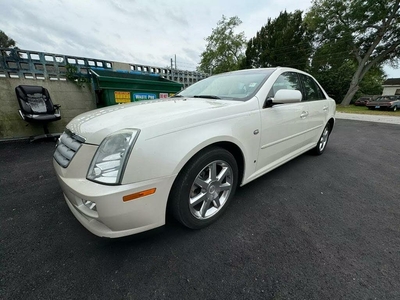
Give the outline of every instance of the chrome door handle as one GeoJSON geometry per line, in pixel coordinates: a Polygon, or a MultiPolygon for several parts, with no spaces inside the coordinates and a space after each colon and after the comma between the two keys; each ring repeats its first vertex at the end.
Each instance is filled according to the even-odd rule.
{"type": "Polygon", "coordinates": [[[324,106],[323,109],[323,111],[328,111],[328,106],[324,106]]]}
{"type": "Polygon", "coordinates": [[[300,116],[301,119],[303,119],[307,117],[309,113],[305,111],[303,111],[300,116]]]}

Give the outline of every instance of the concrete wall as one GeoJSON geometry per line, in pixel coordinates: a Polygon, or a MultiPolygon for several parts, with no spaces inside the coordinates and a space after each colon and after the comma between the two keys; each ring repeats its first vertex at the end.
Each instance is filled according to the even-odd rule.
{"type": "Polygon", "coordinates": [[[396,85],[398,86],[384,86],[384,88],[382,94],[383,95],[395,95],[398,90],[400,90],[400,85],[396,85]]]}
{"type": "Polygon", "coordinates": [[[48,126],[50,133],[62,133],[67,123],[73,118],[79,114],[96,108],[95,97],[88,85],[81,88],[72,82],[61,80],[45,80],[18,78],[0,78],[0,140],[5,140],[19,138],[26,138],[31,136],[44,134],[42,125],[29,123],[23,120],[18,113],[19,107],[15,92],[15,87],[19,85],[39,85],[48,89],[51,97],[54,104],[61,104],[61,120],[49,123],[48,126]]]}
{"type": "Polygon", "coordinates": [[[88,87],[80,88],[75,84],[67,80],[68,68],[72,65],[76,70],[71,74],[79,77],[90,78],[89,70],[93,68],[99,68],[107,70],[118,70],[138,72],[145,74],[154,74],[182,83],[185,87],[207,77],[209,75],[193,71],[178,70],[134,64],[108,61],[100,59],[77,57],[66,55],[25,50],[13,48],[0,48],[0,141],[9,139],[22,138],[43,134],[42,126],[25,122],[18,114],[19,107],[14,88],[19,85],[39,85],[48,89],[54,104],[60,104],[62,117],[60,121],[53,122],[48,124],[50,133],[58,133],[63,131],[66,125],[71,119],[79,114],[96,108],[94,93],[88,87]]]}

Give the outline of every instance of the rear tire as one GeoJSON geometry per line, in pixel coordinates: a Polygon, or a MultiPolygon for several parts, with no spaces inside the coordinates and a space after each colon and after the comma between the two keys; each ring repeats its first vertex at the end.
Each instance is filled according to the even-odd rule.
{"type": "Polygon", "coordinates": [[[316,146],[313,150],[313,153],[316,155],[320,155],[325,151],[329,138],[330,133],[331,131],[331,127],[329,123],[327,123],[320,137],[316,146]]]}
{"type": "Polygon", "coordinates": [[[211,147],[193,157],[181,171],[173,185],[169,199],[169,208],[175,218],[186,227],[193,229],[199,229],[208,226],[219,218],[225,211],[230,201],[233,197],[238,183],[238,168],[237,163],[233,155],[228,151],[219,147],[211,147]]]}

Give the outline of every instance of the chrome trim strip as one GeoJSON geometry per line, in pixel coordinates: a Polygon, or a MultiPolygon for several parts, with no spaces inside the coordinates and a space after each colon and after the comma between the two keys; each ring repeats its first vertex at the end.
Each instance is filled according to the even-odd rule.
{"type": "Polygon", "coordinates": [[[279,140],[262,146],[261,149],[264,149],[275,145],[288,140],[304,134],[322,127],[322,125],[319,125],[312,128],[296,134],[290,136],[279,140]]]}

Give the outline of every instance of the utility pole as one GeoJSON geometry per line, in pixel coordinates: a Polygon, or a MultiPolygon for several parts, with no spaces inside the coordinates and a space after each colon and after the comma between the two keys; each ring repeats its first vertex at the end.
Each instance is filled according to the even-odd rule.
{"type": "Polygon", "coordinates": [[[174,75],[173,68],[173,60],[171,57],[171,74],[172,80],[174,80],[174,76],[172,75],[174,75]]]}
{"type": "Polygon", "coordinates": [[[176,59],[176,53],[175,56],[175,70],[177,70],[176,59]]]}

